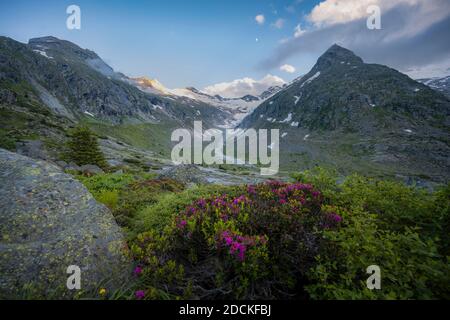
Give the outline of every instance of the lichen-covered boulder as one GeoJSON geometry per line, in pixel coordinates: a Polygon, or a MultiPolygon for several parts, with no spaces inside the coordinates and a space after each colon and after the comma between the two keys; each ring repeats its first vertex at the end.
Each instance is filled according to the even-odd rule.
{"type": "Polygon", "coordinates": [[[209,181],[204,177],[205,175],[196,165],[190,164],[184,164],[175,166],[174,166],[162,172],[159,176],[159,178],[168,178],[173,179],[188,185],[193,184],[205,184],[209,181]]]}
{"type": "Polygon", "coordinates": [[[81,268],[81,291],[88,295],[101,287],[112,291],[122,286],[130,271],[130,261],[127,257],[127,252],[124,238],[111,213],[106,207],[96,202],[84,186],[69,175],[63,173],[58,167],[42,161],[38,161],[0,149],[0,298],[71,298],[80,295],[80,291],[67,289],[66,285],[68,277],[67,269],[71,264],[81,268]]]}

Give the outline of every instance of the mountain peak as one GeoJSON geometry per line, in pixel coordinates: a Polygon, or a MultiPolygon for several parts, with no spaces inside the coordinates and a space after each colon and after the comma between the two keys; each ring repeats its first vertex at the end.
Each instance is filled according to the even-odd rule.
{"type": "Polygon", "coordinates": [[[83,60],[92,59],[100,59],[98,55],[94,52],[88,49],[84,49],[73,43],[69,41],[60,39],[53,36],[45,36],[43,37],[33,38],[29,40],[28,44],[31,48],[35,49],[44,50],[51,50],[65,56],[69,55],[72,57],[76,57],[83,60]]]}
{"type": "Polygon", "coordinates": [[[141,87],[145,89],[153,89],[165,94],[166,94],[170,91],[167,88],[156,79],[152,79],[148,77],[144,76],[140,77],[132,78],[129,78],[141,87]]]}
{"type": "Polygon", "coordinates": [[[45,42],[46,43],[60,42],[63,41],[53,36],[45,36],[43,37],[32,38],[29,40],[29,44],[36,43],[41,43],[45,42]]]}
{"type": "Polygon", "coordinates": [[[336,44],[333,44],[325,53],[320,56],[317,62],[317,67],[320,69],[324,69],[336,64],[340,64],[344,63],[349,64],[360,64],[364,62],[360,57],[356,56],[353,52],[347,49],[336,44]]]}
{"type": "Polygon", "coordinates": [[[348,51],[352,52],[351,51],[335,43],[331,46],[331,47],[326,50],[329,51],[345,51],[350,52],[348,51]]]}

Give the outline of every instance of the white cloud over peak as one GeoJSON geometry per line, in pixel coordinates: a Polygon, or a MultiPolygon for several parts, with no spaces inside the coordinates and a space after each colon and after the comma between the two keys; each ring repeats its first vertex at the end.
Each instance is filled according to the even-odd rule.
{"type": "Polygon", "coordinates": [[[265,20],[265,16],[263,14],[259,14],[255,17],[255,21],[260,25],[264,24],[265,20]]]}
{"type": "Polygon", "coordinates": [[[237,79],[230,82],[225,82],[212,85],[207,87],[203,89],[204,92],[211,95],[219,95],[223,97],[230,98],[238,98],[247,95],[252,95],[256,96],[260,94],[269,88],[273,86],[283,86],[286,82],[282,78],[269,74],[259,80],[255,80],[251,78],[247,77],[241,79],[237,79]]]}
{"type": "Polygon", "coordinates": [[[411,75],[422,74],[439,74],[437,64],[445,70],[449,70],[445,63],[440,63],[450,61],[450,44],[448,37],[450,26],[450,9],[449,0],[329,0],[322,0],[306,17],[312,25],[305,30],[300,27],[294,30],[294,36],[280,42],[278,46],[269,57],[259,63],[259,69],[266,71],[278,68],[285,63],[291,56],[308,55],[320,55],[333,44],[336,43],[351,50],[368,62],[384,64],[411,75]],[[374,13],[366,11],[370,5],[378,5],[381,10],[381,30],[370,30],[366,25],[366,19],[374,13]]]}
{"type": "Polygon", "coordinates": [[[297,69],[293,66],[288,64],[285,64],[280,67],[280,70],[288,73],[294,73],[296,70],[297,69]]]}

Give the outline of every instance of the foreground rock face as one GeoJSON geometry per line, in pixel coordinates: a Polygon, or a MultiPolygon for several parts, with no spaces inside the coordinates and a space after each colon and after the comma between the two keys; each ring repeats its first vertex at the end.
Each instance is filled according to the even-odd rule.
{"type": "Polygon", "coordinates": [[[42,161],[38,161],[0,149],[0,298],[31,298],[59,298],[70,298],[77,294],[77,290],[68,290],[66,286],[67,278],[71,275],[66,273],[68,265],[78,265],[81,270],[81,291],[86,292],[102,287],[113,290],[123,284],[130,270],[130,263],[126,256],[124,239],[113,217],[107,208],[96,202],[84,186],[69,175],[62,173],[57,167],[42,161]]]}

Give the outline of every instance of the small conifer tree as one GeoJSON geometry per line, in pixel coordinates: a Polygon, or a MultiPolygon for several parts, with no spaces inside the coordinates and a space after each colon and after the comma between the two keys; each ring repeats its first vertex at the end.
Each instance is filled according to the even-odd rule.
{"type": "Polygon", "coordinates": [[[93,133],[89,128],[85,127],[77,127],[72,131],[70,140],[68,143],[68,147],[69,149],[67,157],[69,161],[73,161],[80,166],[88,164],[96,165],[104,169],[108,168],[108,165],[100,148],[96,138],[93,133]]]}

